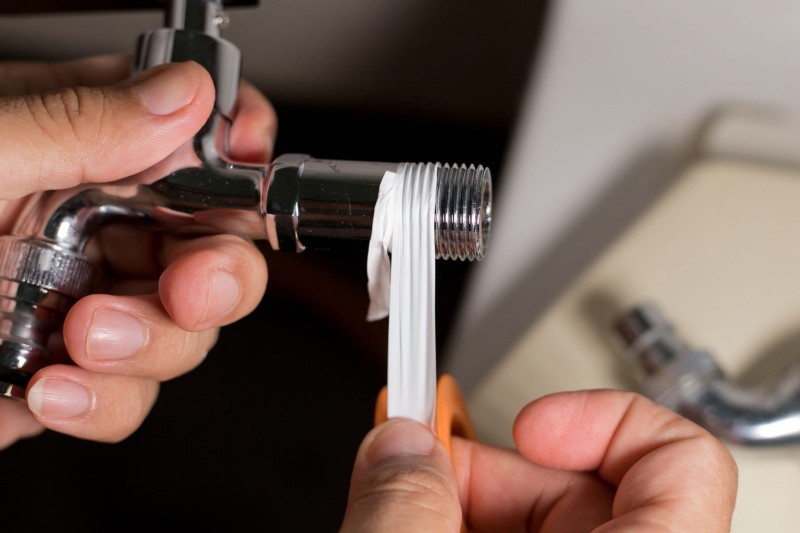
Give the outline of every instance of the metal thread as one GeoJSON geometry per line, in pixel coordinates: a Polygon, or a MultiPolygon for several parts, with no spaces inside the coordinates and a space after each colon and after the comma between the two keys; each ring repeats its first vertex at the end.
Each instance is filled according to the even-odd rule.
{"type": "Polygon", "coordinates": [[[0,396],[24,398],[25,388],[32,375],[49,362],[49,342],[52,334],[61,328],[67,310],[74,303],[74,299],[51,290],[33,285],[6,280],[1,280],[0,285],[0,396]]]}
{"type": "Polygon", "coordinates": [[[437,199],[434,217],[435,245],[437,259],[482,260],[486,253],[491,226],[491,212],[492,196],[491,175],[489,169],[482,166],[451,165],[445,164],[439,168],[437,184],[437,199]]]}
{"type": "Polygon", "coordinates": [[[0,396],[24,398],[25,387],[33,374],[49,362],[49,344],[51,335],[61,327],[66,313],[77,298],[89,292],[94,270],[86,258],[62,250],[49,243],[32,239],[22,239],[14,237],[0,238],[0,396]]]}
{"type": "Polygon", "coordinates": [[[60,250],[47,243],[33,239],[24,240],[13,237],[0,238],[0,278],[56,291],[76,298],[87,294],[93,280],[94,270],[91,264],[83,257],[60,250]]]}
{"type": "Polygon", "coordinates": [[[613,326],[623,343],[625,348],[631,355],[645,374],[650,375],[656,373],[665,365],[689,353],[690,349],[677,334],[671,325],[658,309],[653,304],[643,304],[631,308],[618,318],[613,326]]]}

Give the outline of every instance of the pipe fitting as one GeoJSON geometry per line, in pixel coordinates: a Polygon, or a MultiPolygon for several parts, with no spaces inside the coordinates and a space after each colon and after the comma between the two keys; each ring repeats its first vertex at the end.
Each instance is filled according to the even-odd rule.
{"type": "Polygon", "coordinates": [[[642,393],[697,423],[719,437],[735,443],[750,445],[781,444],[800,441],[800,365],[783,374],[779,382],[756,388],[744,388],[728,381],[710,353],[692,348],[679,337],[666,319],[655,306],[648,304],[631,308],[616,321],[614,328],[624,345],[626,354],[637,370],[642,393]]]}

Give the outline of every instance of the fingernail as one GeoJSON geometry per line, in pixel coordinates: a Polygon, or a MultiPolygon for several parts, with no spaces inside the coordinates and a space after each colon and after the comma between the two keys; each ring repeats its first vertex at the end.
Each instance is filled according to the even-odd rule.
{"type": "Polygon", "coordinates": [[[241,297],[241,288],[237,279],[230,273],[223,271],[215,271],[210,277],[209,281],[208,296],[205,315],[200,324],[211,323],[218,319],[223,317],[233,309],[238,303],[241,297]]]}
{"type": "Polygon", "coordinates": [[[169,115],[178,111],[191,103],[197,93],[199,83],[197,71],[189,66],[171,65],[167,67],[157,67],[140,75],[144,79],[136,83],[135,87],[139,94],[143,104],[148,111],[155,115],[169,115]]]}
{"type": "Polygon", "coordinates": [[[430,455],[434,450],[436,443],[436,438],[430,429],[417,422],[407,419],[394,419],[384,424],[370,444],[366,453],[366,458],[369,463],[375,463],[384,459],[401,454],[430,455]]]}
{"type": "Polygon", "coordinates": [[[74,382],[61,379],[45,378],[38,381],[29,390],[27,396],[28,405],[31,411],[38,416],[43,418],[64,419],[74,418],[83,414],[89,409],[91,402],[91,395],[85,387],[74,382]]]}
{"type": "Polygon", "coordinates": [[[88,333],[86,347],[87,356],[93,360],[118,360],[130,357],[137,353],[144,343],[145,337],[144,329],[140,321],[132,315],[123,311],[107,308],[101,308],[95,311],[88,333]]]}

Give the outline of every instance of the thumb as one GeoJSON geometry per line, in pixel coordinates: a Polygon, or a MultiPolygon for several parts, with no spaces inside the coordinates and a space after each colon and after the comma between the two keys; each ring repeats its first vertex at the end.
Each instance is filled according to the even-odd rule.
{"type": "Polygon", "coordinates": [[[155,67],[117,85],[109,87],[69,87],[46,93],[0,98],[0,197],[10,199],[38,191],[67,188],[82,183],[111,181],[137,173],[164,159],[202,127],[210,114],[214,101],[214,87],[208,72],[196,63],[190,62],[155,67]]]}
{"type": "Polygon", "coordinates": [[[415,532],[419,531],[446,532],[458,532],[461,524],[461,511],[453,468],[442,444],[428,428],[412,420],[398,418],[390,420],[378,426],[367,435],[359,449],[352,476],[347,509],[342,528],[342,532],[415,532]]]}

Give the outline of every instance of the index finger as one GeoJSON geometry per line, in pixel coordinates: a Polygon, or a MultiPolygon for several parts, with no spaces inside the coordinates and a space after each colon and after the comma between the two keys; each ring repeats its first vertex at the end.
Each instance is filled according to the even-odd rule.
{"type": "Polygon", "coordinates": [[[531,461],[547,467],[572,470],[595,471],[605,480],[618,487],[612,511],[615,520],[643,527],[668,524],[676,530],[729,531],[737,484],[737,468],[730,454],[722,443],[700,427],[671,411],[637,394],[618,391],[589,391],[550,395],[531,403],[521,411],[514,425],[514,437],[521,454],[531,461]]]}

